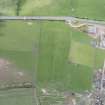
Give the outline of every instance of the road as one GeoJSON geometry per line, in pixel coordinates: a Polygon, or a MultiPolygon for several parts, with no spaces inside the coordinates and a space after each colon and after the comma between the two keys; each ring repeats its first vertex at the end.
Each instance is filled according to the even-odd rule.
{"type": "Polygon", "coordinates": [[[105,25],[105,22],[104,21],[100,21],[85,19],[83,19],[70,16],[0,16],[0,20],[35,20],[48,21],[62,21],[75,20],[87,23],[90,24],[88,23],[92,24],[96,24],[105,25]]]}

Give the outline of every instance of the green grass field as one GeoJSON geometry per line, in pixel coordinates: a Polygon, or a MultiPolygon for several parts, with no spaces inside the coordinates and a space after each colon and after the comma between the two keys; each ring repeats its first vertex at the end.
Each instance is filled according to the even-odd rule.
{"type": "MultiPolygon", "coordinates": [[[[48,22],[46,21],[39,24],[38,22],[32,22],[32,23],[31,27],[27,22],[17,21],[12,22],[8,21],[4,23],[4,27],[2,29],[2,34],[0,37],[0,56],[3,57],[10,59],[18,65],[16,66],[30,70],[33,68],[33,57],[32,53],[35,43],[35,41],[39,42],[39,46],[38,44],[39,50],[39,58],[37,63],[38,65],[38,79],[44,83],[54,79],[60,81],[65,81],[66,74],[70,74],[72,69],[74,69],[69,65],[75,66],[75,63],[82,68],[88,68],[93,69],[94,64],[94,60],[96,57],[96,63],[98,68],[99,66],[103,64],[104,55],[104,51],[99,50],[94,48],[90,45],[89,41],[93,40],[84,34],[79,32],[75,31],[68,26],[62,22],[48,22]],[[99,55],[95,57],[95,58],[93,57],[97,54],[99,55]],[[74,64],[70,64],[71,62],[74,63],[74,64]]],[[[82,85],[80,81],[81,87],[84,90],[87,89],[92,86],[86,87],[83,83],[82,85]]],[[[84,74],[84,78],[87,78],[86,74],[88,73],[84,74]]],[[[74,88],[78,88],[77,90],[80,90],[77,86],[74,88]]],[[[67,85],[71,85],[68,82],[67,83],[67,85]]],[[[77,67],[77,72],[79,71],[77,67]]],[[[69,81],[73,81],[72,79],[69,81]]]]}
{"type": "MultiPolygon", "coordinates": [[[[41,22],[37,21],[5,21],[0,27],[0,58],[4,58],[8,59],[12,62],[19,68],[27,71],[35,76],[35,69],[37,69],[37,85],[39,89],[48,87],[56,89],[60,91],[69,91],[82,92],[86,90],[90,90],[92,85],[92,75],[94,70],[103,66],[103,64],[105,57],[105,51],[92,47],[90,43],[93,39],[83,33],[77,31],[71,28],[63,22],[51,22],[45,21],[41,22]],[[34,51],[37,49],[36,53],[34,51]]],[[[60,0],[26,0],[21,6],[19,11],[19,15],[36,16],[43,16],[41,15],[48,16],[73,16],[83,18],[95,19],[100,20],[105,20],[105,1],[93,0],[66,0],[68,1],[60,0]]],[[[0,102],[2,105],[6,105],[9,103],[12,105],[33,105],[33,95],[32,90],[16,90],[12,91],[3,91],[5,92],[0,91],[1,95],[0,96],[0,102]],[[20,94],[23,93],[23,95],[20,94]]],[[[15,3],[11,0],[0,0],[0,15],[11,15],[13,16],[17,14],[17,7],[15,3]]]]}
{"type": "MultiPolygon", "coordinates": [[[[0,57],[2,58],[6,58],[15,63],[18,68],[21,68],[31,73],[35,73],[35,67],[37,64],[37,84],[39,88],[43,88],[52,86],[53,84],[53,88],[62,91],[70,90],[80,92],[91,89],[92,75],[95,65],[97,69],[98,68],[102,66],[104,61],[105,55],[104,51],[97,49],[93,48],[90,44],[90,43],[92,39],[90,37],[85,34],[76,31],[72,29],[66,24],[62,22],[50,22],[46,21],[42,22],[36,21],[17,21],[9,22],[11,21],[6,21],[1,29],[0,44],[0,57]],[[35,47],[39,48],[38,49],[38,53],[33,52],[35,47]],[[31,22],[32,25],[28,24],[31,22]],[[37,41],[37,45],[36,47],[36,43],[37,41]]],[[[23,100],[20,105],[29,105],[24,103],[28,102],[24,100],[29,97],[31,97],[27,95],[24,99],[23,95],[21,100],[23,100]]],[[[32,100],[29,100],[29,101],[31,105],[32,100]]],[[[17,95],[16,97],[17,102],[18,104],[17,95]]],[[[10,101],[11,98],[6,101],[10,101]]],[[[14,105],[15,101],[14,100],[13,105],[14,105]]]]}
{"type": "Polygon", "coordinates": [[[12,105],[34,105],[33,100],[34,102],[34,98],[32,97],[32,93],[33,94],[31,89],[18,89],[16,90],[15,88],[14,90],[2,91],[0,91],[0,95],[1,93],[0,98],[0,103],[3,105],[7,105],[9,103],[12,105]]]}
{"type": "MultiPolygon", "coordinates": [[[[105,20],[105,12],[104,14],[105,8],[105,2],[104,0],[100,2],[99,0],[66,0],[68,1],[60,0],[43,0],[45,1],[41,0],[24,0],[24,2],[21,6],[21,9],[18,11],[20,11],[20,15],[42,15],[59,16],[72,16],[84,18],[96,19],[101,20],[105,20]]],[[[0,10],[1,8],[0,13],[1,13],[9,15],[16,15],[16,7],[17,9],[16,3],[15,3],[11,0],[6,1],[6,0],[5,1],[1,0],[0,3],[0,10]]]]}

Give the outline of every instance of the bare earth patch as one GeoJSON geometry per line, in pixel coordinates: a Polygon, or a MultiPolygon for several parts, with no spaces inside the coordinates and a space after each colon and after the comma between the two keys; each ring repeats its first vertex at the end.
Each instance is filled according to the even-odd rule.
{"type": "Polygon", "coordinates": [[[32,86],[32,77],[22,70],[18,69],[15,65],[16,64],[14,64],[8,60],[3,58],[0,58],[0,89],[4,89],[15,88],[31,88],[32,86]]]}

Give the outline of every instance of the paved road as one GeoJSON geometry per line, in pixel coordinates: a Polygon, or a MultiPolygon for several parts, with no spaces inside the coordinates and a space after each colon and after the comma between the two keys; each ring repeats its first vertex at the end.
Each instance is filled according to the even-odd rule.
{"type": "Polygon", "coordinates": [[[0,20],[39,20],[46,21],[44,20],[51,21],[65,21],[72,20],[76,20],[87,23],[90,24],[88,23],[92,24],[105,25],[105,22],[103,21],[99,21],[86,19],[82,19],[74,17],[68,16],[0,16],[0,20]]]}
{"type": "Polygon", "coordinates": [[[0,20],[43,20],[56,21],[63,21],[71,19],[69,20],[74,19],[76,19],[74,17],[70,17],[60,16],[62,17],[58,16],[0,16],[0,20]]]}

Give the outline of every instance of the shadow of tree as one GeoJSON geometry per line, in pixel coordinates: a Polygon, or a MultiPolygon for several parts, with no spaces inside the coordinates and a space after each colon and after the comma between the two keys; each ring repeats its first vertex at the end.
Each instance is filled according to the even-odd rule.
{"type": "MultiPolygon", "coordinates": [[[[0,20],[0,37],[5,35],[2,33],[2,29],[5,25],[5,21],[4,20],[0,20]]],[[[2,12],[1,14],[0,12],[0,16],[3,16],[2,12]]]]}
{"type": "MultiPolygon", "coordinates": [[[[7,9],[5,10],[11,9],[11,12],[13,10],[14,11],[16,16],[19,16],[22,6],[24,5],[27,0],[0,0],[0,7],[1,13],[5,12],[3,10],[7,9]]],[[[7,13],[4,14],[8,15],[8,11],[7,13]]]]}
{"type": "Polygon", "coordinates": [[[16,6],[16,15],[19,16],[20,14],[20,13],[22,7],[26,1],[27,0],[15,0],[16,6]]]}

